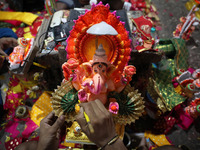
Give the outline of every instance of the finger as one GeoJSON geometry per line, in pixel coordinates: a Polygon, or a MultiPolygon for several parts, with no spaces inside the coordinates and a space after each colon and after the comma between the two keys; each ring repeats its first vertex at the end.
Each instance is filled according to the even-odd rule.
{"type": "Polygon", "coordinates": [[[100,110],[102,113],[108,114],[109,112],[108,111],[103,104],[99,99],[96,99],[95,101],[96,105],[100,110]]]}
{"type": "MultiPolygon", "coordinates": [[[[91,104],[94,109],[93,109],[96,116],[100,116],[98,117],[103,116],[101,115],[105,113],[101,110],[100,106],[98,106],[99,104],[98,102],[97,104],[98,100],[97,102],[95,101],[92,103],[91,104]]],[[[102,104],[101,101],[100,103],[102,104]]],[[[107,110],[106,109],[106,111],[107,111],[107,110]]]]}
{"type": "Polygon", "coordinates": [[[44,122],[48,122],[49,120],[53,119],[53,118],[55,114],[53,111],[51,112],[44,118],[44,122]]]}
{"type": "Polygon", "coordinates": [[[87,124],[86,120],[84,116],[84,112],[83,107],[80,107],[80,109],[79,113],[76,117],[76,121],[78,122],[81,127],[81,128],[87,124]]]}
{"type": "Polygon", "coordinates": [[[15,46],[19,45],[18,42],[15,38],[12,38],[11,41],[11,45],[9,46],[13,47],[17,47],[15,46]]]}
{"type": "Polygon", "coordinates": [[[53,121],[54,116],[54,112],[50,112],[41,122],[40,124],[42,124],[40,125],[46,124],[50,126],[56,121],[53,121]]]}
{"type": "Polygon", "coordinates": [[[92,102],[85,103],[81,103],[80,106],[82,106],[84,110],[88,116],[90,120],[90,121],[94,121],[98,118],[97,117],[94,111],[95,108],[93,108],[92,103],[94,103],[94,101],[90,101],[92,102]]]}
{"type": "Polygon", "coordinates": [[[65,121],[65,119],[64,115],[61,115],[52,126],[52,130],[53,132],[57,132],[57,130],[61,128],[65,121]]]}
{"type": "Polygon", "coordinates": [[[58,129],[56,134],[56,138],[59,139],[61,134],[61,129],[58,129]]]}
{"type": "Polygon", "coordinates": [[[16,39],[15,38],[7,37],[9,38],[5,38],[4,43],[2,44],[4,44],[8,47],[14,47],[18,45],[19,45],[16,39]]]}
{"type": "Polygon", "coordinates": [[[78,115],[76,116],[76,120],[80,126],[83,132],[87,134],[86,131],[88,131],[87,128],[87,124],[88,124],[84,116],[84,112],[83,107],[81,107],[78,115]]]}

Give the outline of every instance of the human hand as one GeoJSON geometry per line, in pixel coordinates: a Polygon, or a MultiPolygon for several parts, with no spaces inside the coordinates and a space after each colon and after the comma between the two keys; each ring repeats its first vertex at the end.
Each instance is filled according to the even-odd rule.
{"type": "Polygon", "coordinates": [[[17,40],[15,38],[7,37],[3,37],[5,38],[1,38],[0,41],[0,54],[1,54],[7,57],[8,55],[3,51],[9,48],[12,48],[17,46],[18,44],[17,40]]]}
{"type": "Polygon", "coordinates": [[[117,135],[116,130],[115,132],[115,127],[111,113],[106,109],[100,100],[96,100],[86,103],[82,103],[80,104],[81,108],[80,107],[80,112],[76,117],[76,119],[80,126],[82,130],[92,142],[94,142],[97,146],[101,147],[107,144],[111,139],[117,135]],[[92,126],[94,128],[94,132],[92,134],[90,131],[88,127],[88,124],[84,116],[84,111],[85,111],[89,118],[92,126]]]}
{"type": "Polygon", "coordinates": [[[61,128],[64,123],[65,120],[63,115],[56,119],[54,112],[51,112],[41,121],[40,126],[40,135],[37,150],[57,150],[58,148],[60,135],[61,133],[61,128]]]}

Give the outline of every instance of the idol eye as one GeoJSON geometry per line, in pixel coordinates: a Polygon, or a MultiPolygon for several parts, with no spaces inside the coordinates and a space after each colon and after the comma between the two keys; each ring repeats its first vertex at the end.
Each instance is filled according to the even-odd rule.
{"type": "Polygon", "coordinates": [[[99,64],[99,68],[102,68],[102,66],[103,65],[99,64]]]}
{"type": "Polygon", "coordinates": [[[102,70],[102,72],[105,72],[105,70],[102,70]]]}

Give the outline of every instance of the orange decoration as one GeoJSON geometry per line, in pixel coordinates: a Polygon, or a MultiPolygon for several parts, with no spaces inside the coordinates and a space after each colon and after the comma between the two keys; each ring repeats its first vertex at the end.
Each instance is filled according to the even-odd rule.
{"type": "Polygon", "coordinates": [[[116,111],[117,109],[118,108],[114,105],[112,105],[111,108],[111,110],[116,111]]]}
{"type": "Polygon", "coordinates": [[[67,59],[74,58],[78,60],[80,65],[81,64],[90,61],[95,53],[96,47],[95,43],[96,37],[95,35],[90,35],[85,32],[93,25],[101,22],[104,21],[113,27],[118,33],[118,35],[114,36],[98,36],[98,44],[103,44],[105,50],[108,57],[108,61],[112,64],[117,68],[114,74],[118,72],[123,72],[124,67],[125,67],[129,60],[131,50],[130,45],[129,35],[124,26],[124,22],[123,24],[116,15],[116,12],[110,12],[109,7],[108,5],[104,6],[103,4],[99,4],[94,7],[92,7],[91,11],[87,11],[84,15],[80,16],[76,21],[73,29],[71,30],[70,35],[67,40],[68,45],[67,45],[66,49],[67,53],[67,59]]]}

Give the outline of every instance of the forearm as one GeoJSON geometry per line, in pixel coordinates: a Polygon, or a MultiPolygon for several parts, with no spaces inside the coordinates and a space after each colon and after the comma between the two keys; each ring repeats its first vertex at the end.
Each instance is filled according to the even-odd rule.
{"type": "Polygon", "coordinates": [[[122,140],[118,138],[116,142],[110,145],[108,145],[102,150],[127,150],[127,149],[124,144],[122,140]]]}

